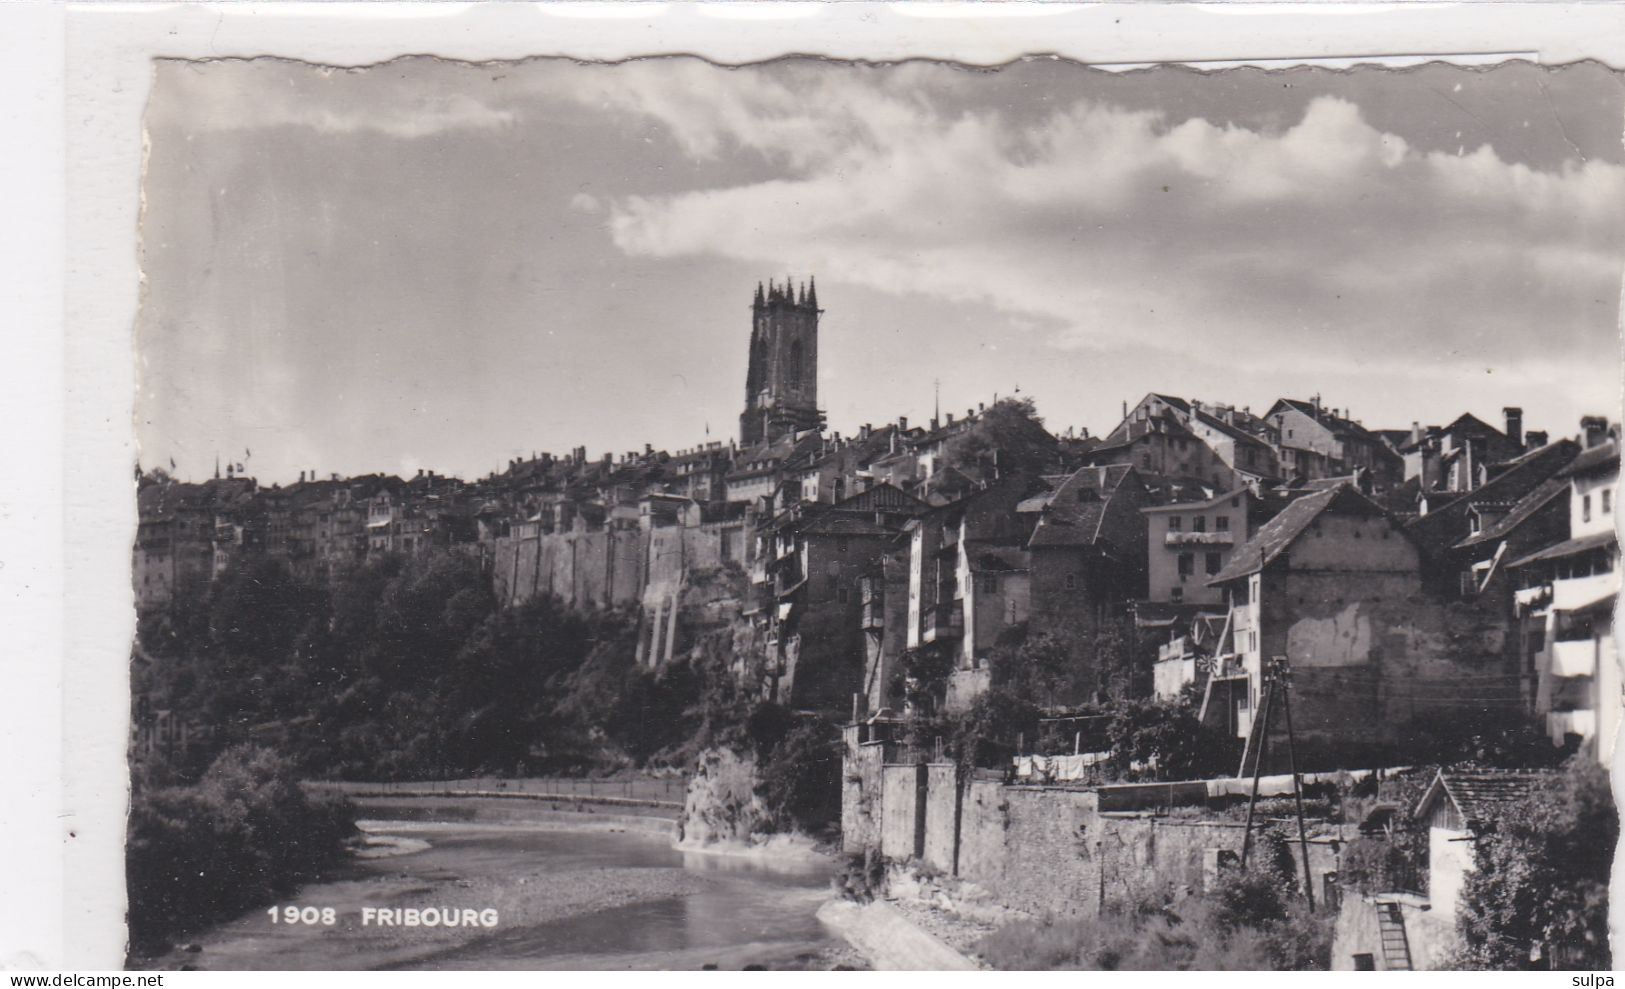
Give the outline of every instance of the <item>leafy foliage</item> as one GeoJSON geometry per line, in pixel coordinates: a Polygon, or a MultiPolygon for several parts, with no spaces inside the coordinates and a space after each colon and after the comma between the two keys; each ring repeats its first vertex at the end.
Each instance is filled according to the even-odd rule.
{"type": "Polygon", "coordinates": [[[761,795],[777,830],[816,833],[839,821],[841,810],[841,779],[842,761],[841,744],[836,725],[825,718],[802,717],[768,748],[760,765],[757,792],[761,795]]]}
{"type": "Polygon", "coordinates": [[[292,765],[265,748],[237,745],[220,754],[195,786],[137,787],[133,795],[126,860],[131,938],[138,951],[162,946],[163,939],[287,894],[341,860],[346,840],[354,833],[354,810],[347,802],[326,797],[308,797],[297,784],[292,765]]]}
{"type": "Polygon", "coordinates": [[[1007,474],[1014,471],[1041,471],[1052,466],[1060,456],[1057,441],[1045,428],[1032,399],[1009,397],[996,402],[982,413],[977,426],[956,436],[948,442],[944,457],[946,465],[974,476],[989,475],[996,461],[999,474],[1007,474]]]}
{"type": "Polygon", "coordinates": [[[1474,851],[1475,868],[1467,875],[1457,920],[1462,947],[1457,963],[1461,968],[1498,970],[1527,968],[1536,957],[1555,968],[1608,970],[1611,966],[1608,932],[1608,885],[1620,825],[1604,769],[1578,758],[1494,819],[1479,826],[1474,851]]]}
{"type": "Polygon", "coordinates": [[[498,610],[477,557],[443,551],[419,557],[381,556],[324,584],[305,583],[271,560],[180,589],[168,609],[143,615],[137,632],[145,662],[136,664],[134,692],[149,708],[170,709],[212,730],[213,743],[176,754],[175,768],[181,779],[195,779],[214,756],[232,744],[261,739],[289,756],[301,774],[320,777],[407,779],[486,773],[595,771],[659,761],[738,723],[744,709],[719,650],[702,650],[653,672],[635,663],[635,622],[619,611],[582,612],[546,598],[498,610]]]}
{"type": "Polygon", "coordinates": [[[1225,970],[1323,970],[1329,967],[1334,920],[1325,913],[1311,914],[1288,869],[1266,854],[1254,868],[1223,872],[1212,889],[1188,894],[1174,887],[1154,890],[1135,903],[1110,905],[1097,917],[1072,920],[1022,921],[1006,925],[984,939],[979,947],[984,958],[996,968],[1011,970],[1072,969],[1105,971],[1156,970],[1208,971],[1225,970]]]}
{"type": "Polygon", "coordinates": [[[1230,772],[1239,758],[1236,739],[1198,722],[1194,708],[1179,703],[1136,700],[1112,705],[1107,731],[1112,751],[1112,765],[1121,778],[1169,780],[1202,778],[1230,772]]]}

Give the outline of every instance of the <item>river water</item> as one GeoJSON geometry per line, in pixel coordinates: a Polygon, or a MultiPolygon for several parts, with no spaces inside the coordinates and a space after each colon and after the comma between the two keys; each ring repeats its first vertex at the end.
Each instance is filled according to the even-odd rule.
{"type": "MultiPolygon", "coordinates": [[[[373,849],[328,881],[311,885],[279,906],[309,919],[331,907],[332,922],[286,923],[261,909],[195,938],[198,951],[160,960],[158,967],[184,963],[203,969],[658,969],[825,968],[858,960],[814,915],[830,894],[830,862],[806,857],[783,860],[674,850],[669,837],[596,822],[573,828],[567,821],[385,820],[365,822],[373,849]],[[378,922],[382,910],[430,909],[455,912],[495,910],[498,918],[492,926],[414,928],[378,922]]],[[[437,817],[431,808],[412,808],[411,817],[437,817]]]]}

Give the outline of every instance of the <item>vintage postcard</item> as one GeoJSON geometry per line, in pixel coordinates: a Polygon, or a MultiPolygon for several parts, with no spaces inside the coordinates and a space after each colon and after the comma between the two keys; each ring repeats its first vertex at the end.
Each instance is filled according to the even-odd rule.
{"type": "Polygon", "coordinates": [[[246,53],[153,56],[142,115],[134,464],[121,464],[131,513],[126,966],[132,969],[1610,970],[1609,881],[1619,824],[1608,776],[1623,703],[1616,637],[1620,290],[1625,261],[1625,86],[1600,60],[1266,66],[1094,65],[1036,44],[993,64],[800,52],[733,65],[677,49],[634,59],[413,54],[363,61],[246,53]]]}

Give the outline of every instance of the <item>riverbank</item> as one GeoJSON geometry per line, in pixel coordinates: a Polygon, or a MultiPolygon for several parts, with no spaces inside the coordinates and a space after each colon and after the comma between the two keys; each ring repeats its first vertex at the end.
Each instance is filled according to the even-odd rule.
{"type": "Polygon", "coordinates": [[[827,861],[674,848],[671,820],[550,810],[533,803],[486,799],[454,804],[441,800],[413,802],[394,797],[361,801],[366,853],[277,907],[294,907],[296,916],[322,917],[330,909],[332,922],[286,924],[262,907],[189,938],[195,951],[174,950],[158,957],[132,960],[133,969],[704,969],[826,969],[867,967],[862,956],[815,919],[829,893],[827,861]],[[376,919],[432,911],[436,917],[492,913],[494,923],[425,926],[379,925],[376,919]],[[444,820],[454,810],[462,819],[444,820]]]}
{"type": "Polygon", "coordinates": [[[919,925],[895,905],[881,899],[863,905],[847,899],[831,899],[818,910],[817,918],[833,929],[863,955],[873,969],[879,971],[967,971],[981,968],[977,963],[919,925]]]}

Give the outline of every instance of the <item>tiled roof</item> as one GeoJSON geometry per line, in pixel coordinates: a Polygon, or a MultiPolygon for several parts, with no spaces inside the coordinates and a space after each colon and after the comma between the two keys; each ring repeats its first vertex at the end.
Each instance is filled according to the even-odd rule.
{"type": "Polygon", "coordinates": [[[1354,488],[1345,484],[1332,489],[1305,495],[1292,501],[1276,516],[1261,527],[1255,537],[1235,552],[1226,566],[1207,582],[1211,585],[1232,580],[1258,572],[1278,557],[1323,513],[1334,507],[1342,514],[1384,515],[1382,508],[1354,488]]]}
{"type": "Polygon", "coordinates": [[[1523,557],[1507,565],[1510,569],[1545,560],[1558,559],[1614,545],[1617,540],[1617,533],[1611,530],[1564,541],[1523,557]]]}
{"type": "Polygon", "coordinates": [[[1584,450],[1559,473],[1559,477],[1568,477],[1605,469],[1610,467],[1617,471],[1619,456],[1617,444],[1611,439],[1596,446],[1584,450]]]}
{"type": "MultiPolygon", "coordinates": [[[[1546,480],[1512,506],[1507,514],[1493,525],[1456,544],[1456,548],[1463,548],[1501,539],[1514,530],[1547,504],[1560,497],[1567,498],[1569,486],[1567,481],[1554,477],[1546,480]]],[[[1478,507],[1502,503],[1487,503],[1475,502],[1473,507],[1478,507]]]]}
{"type": "Polygon", "coordinates": [[[1217,430],[1229,436],[1235,440],[1263,447],[1269,446],[1261,438],[1231,425],[1218,418],[1198,409],[1193,415],[1196,420],[1209,427],[1217,430]]]}
{"type": "Polygon", "coordinates": [[[1032,547],[1046,547],[1095,544],[1105,535],[1108,540],[1121,534],[1104,533],[1110,500],[1133,471],[1127,464],[1096,467],[1084,467],[1073,473],[1051,496],[1030,539],[1032,547]]]}
{"type": "Polygon", "coordinates": [[[1428,816],[1440,799],[1449,799],[1464,819],[1470,821],[1488,821],[1504,813],[1510,806],[1527,797],[1535,785],[1547,777],[1540,773],[1494,772],[1474,773],[1441,771],[1418,802],[1415,815],[1419,819],[1428,816]]]}
{"type": "Polygon", "coordinates": [[[1301,400],[1283,398],[1277,401],[1276,405],[1287,405],[1317,421],[1334,433],[1346,434],[1381,442],[1381,438],[1352,420],[1334,415],[1324,408],[1317,409],[1313,403],[1301,400]]]}
{"type": "Polygon", "coordinates": [[[1553,476],[1574,457],[1578,447],[1570,441],[1562,440],[1525,453],[1509,462],[1507,468],[1474,491],[1464,493],[1431,510],[1408,524],[1405,529],[1429,551],[1438,553],[1458,543],[1466,534],[1466,516],[1474,501],[1519,499],[1553,476]]]}

